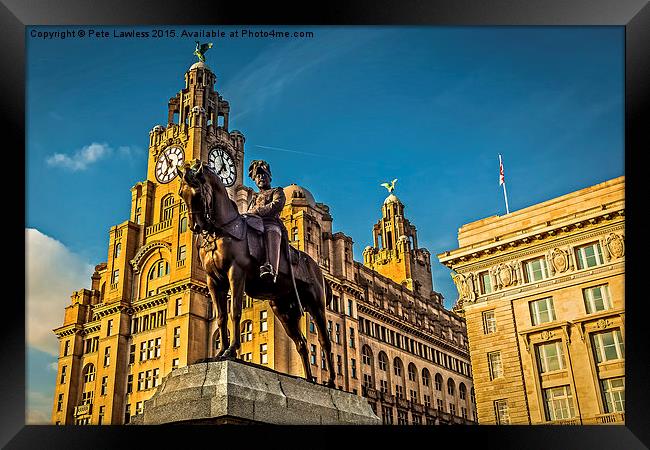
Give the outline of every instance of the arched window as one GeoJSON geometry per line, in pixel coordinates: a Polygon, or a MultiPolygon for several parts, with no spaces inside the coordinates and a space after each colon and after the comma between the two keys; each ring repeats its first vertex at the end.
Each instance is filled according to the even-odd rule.
{"type": "Polygon", "coordinates": [[[430,374],[427,368],[424,368],[422,371],[422,382],[424,386],[429,386],[430,384],[430,374]]]}
{"type": "Polygon", "coordinates": [[[370,365],[372,365],[372,352],[370,348],[366,344],[362,349],[362,360],[363,364],[370,365]]]}
{"type": "Polygon", "coordinates": [[[168,194],[168,195],[164,197],[161,201],[161,221],[163,221],[171,219],[173,215],[174,198],[172,194],[168,194]]]}
{"type": "Polygon", "coordinates": [[[179,230],[180,233],[184,233],[187,229],[187,216],[185,216],[180,219],[179,230]]]}
{"type": "Polygon", "coordinates": [[[401,378],[403,371],[403,366],[402,362],[400,358],[396,357],[394,360],[394,372],[396,376],[400,376],[401,378]]]}
{"type": "Polygon", "coordinates": [[[248,321],[243,322],[241,326],[241,342],[248,342],[252,340],[252,337],[253,325],[252,321],[248,320],[248,321]]]}
{"type": "Polygon", "coordinates": [[[84,383],[86,383],[94,381],[95,379],[96,372],[95,367],[91,362],[84,367],[83,371],[84,383]]]}
{"type": "Polygon", "coordinates": [[[388,369],[388,358],[386,354],[382,351],[381,351],[378,356],[379,368],[383,371],[387,371],[388,369]]]}
{"type": "Polygon", "coordinates": [[[117,242],[115,245],[114,259],[120,256],[121,252],[121,247],[122,249],[121,242],[117,242]]]}
{"type": "Polygon", "coordinates": [[[459,386],[459,396],[461,400],[465,400],[467,392],[466,393],[466,388],[465,384],[461,382],[459,386]]]}
{"type": "Polygon", "coordinates": [[[453,380],[454,379],[449,378],[447,384],[447,390],[448,394],[453,396],[455,392],[455,384],[453,380]]]}
{"type": "Polygon", "coordinates": [[[149,280],[152,280],[169,274],[169,265],[168,261],[164,260],[160,260],[154,264],[151,268],[148,276],[149,280]]]}
{"type": "Polygon", "coordinates": [[[408,373],[409,381],[412,381],[417,382],[417,371],[416,366],[412,363],[410,363],[408,367],[408,373]]]}
{"type": "Polygon", "coordinates": [[[443,378],[442,377],[438,372],[435,376],[435,389],[438,391],[442,391],[443,378]]]}

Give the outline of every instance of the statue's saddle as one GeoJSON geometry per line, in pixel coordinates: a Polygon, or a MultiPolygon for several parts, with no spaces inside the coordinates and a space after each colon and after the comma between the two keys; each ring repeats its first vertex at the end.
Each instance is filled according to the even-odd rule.
{"type": "MultiPolygon", "coordinates": [[[[224,228],[224,231],[240,241],[246,237],[250,256],[259,262],[263,262],[266,258],[264,232],[264,224],[262,218],[256,215],[243,214],[241,220],[236,220],[224,228]]],[[[289,247],[291,261],[294,266],[298,264],[300,257],[300,252],[286,243],[288,236],[285,228],[283,227],[281,247],[280,252],[281,256],[280,261],[280,273],[288,273],[288,268],[286,265],[286,254],[285,247],[289,247]]]]}

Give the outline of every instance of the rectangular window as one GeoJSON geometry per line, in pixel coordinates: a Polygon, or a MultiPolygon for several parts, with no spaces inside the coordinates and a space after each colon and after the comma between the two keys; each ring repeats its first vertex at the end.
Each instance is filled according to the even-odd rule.
{"type": "Polygon", "coordinates": [[[535,326],[540,324],[554,321],[556,318],[554,310],[553,299],[550,297],[530,302],[529,306],[530,310],[531,318],[531,323],[535,326]]]}
{"type": "Polygon", "coordinates": [[[177,369],[179,366],[179,358],[174,358],[172,362],[172,370],[177,369]]]}
{"type": "Polygon", "coordinates": [[[382,423],[386,425],[392,425],[393,423],[393,411],[392,407],[384,405],[382,407],[382,423]]]}
{"type": "Polygon", "coordinates": [[[268,329],[268,323],[267,319],[268,317],[268,313],[265,309],[264,311],[260,311],[260,332],[266,332],[268,329]]]}
{"type": "Polygon", "coordinates": [[[159,368],[155,368],[154,370],[153,368],[153,387],[157,387],[160,383],[160,370],[159,368]]]}
{"type": "Polygon", "coordinates": [[[398,425],[408,425],[408,415],[407,411],[406,411],[399,409],[398,410],[398,425]]]}
{"type": "Polygon", "coordinates": [[[321,348],[321,367],[326,370],[327,370],[327,367],[325,353],[321,348]]]}
{"type": "Polygon", "coordinates": [[[545,257],[540,257],[542,258],[538,258],[524,262],[523,265],[525,277],[525,282],[531,282],[540,281],[548,278],[548,272],[545,257]]]}
{"type": "Polygon", "coordinates": [[[624,343],[620,329],[615,329],[605,332],[597,333],[592,335],[592,344],[596,355],[596,359],[598,363],[611,360],[624,359],[624,343]]]}
{"type": "Polygon", "coordinates": [[[124,419],[125,424],[131,423],[130,422],[130,404],[126,404],[125,411],[125,421],[124,419]]]}
{"type": "Polygon", "coordinates": [[[185,260],[186,258],[186,245],[180,245],[178,249],[178,253],[177,260],[180,261],[185,260]]]}
{"type": "Polygon", "coordinates": [[[126,393],[128,394],[132,392],[133,386],[133,375],[131,374],[130,373],[127,377],[127,388],[126,393]]]}
{"type": "Polygon", "coordinates": [[[490,311],[486,311],[482,313],[483,323],[484,334],[489,334],[493,333],[497,331],[496,326],[496,321],[494,309],[490,311]]]}
{"type": "Polygon", "coordinates": [[[261,344],[260,345],[260,363],[263,364],[267,364],[268,362],[267,348],[267,344],[265,343],[261,344]]]}
{"type": "Polygon", "coordinates": [[[498,400],[494,402],[495,417],[497,425],[505,425],[510,424],[509,410],[507,400],[498,400]]]}
{"type": "Polygon", "coordinates": [[[104,361],[104,367],[106,367],[110,365],[110,346],[109,346],[105,348],[104,361]]]}
{"type": "Polygon", "coordinates": [[[387,380],[380,380],[380,390],[383,392],[388,394],[389,393],[388,382],[387,380]]]}
{"type": "Polygon", "coordinates": [[[140,361],[146,361],[147,359],[147,345],[146,341],[144,341],[140,343],[140,361]]]}
{"type": "Polygon", "coordinates": [[[352,327],[350,327],[349,330],[349,347],[351,348],[355,348],[355,329],[352,327]]]}
{"type": "Polygon", "coordinates": [[[107,336],[109,336],[112,334],[113,330],[113,319],[109,319],[107,323],[107,336]]]}
{"type": "Polygon", "coordinates": [[[119,269],[113,271],[112,279],[112,283],[110,284],[117,284],[119,281],[119,269]]]}
{"type": "Polygon", "coordinates": [[[590,314],[601,311],[611,309],[612,305],[609,293],[608,285],[602,285],[584,289],[583,294],[585,304],[586,312],[590,314]]]}
{"type": "Polygon", "coordinates": [[[135,352],[136,346],[135,344],[131,344],[130,346],[129,355],[129,364],[133,364],[135,361],[135,352]]]}
{"type": "Polygon", "coordinates": [[[310,350],[310,362],[312,365],[316,365],[316,345],[312,344],[311,343],[310,350]]]}
{"type": "Polygon", "coordinates": [[[395,394],[397,398],[399,398],[403,399],[404,397],[404,389],[402,385],[396,384],[395,389],[395,394]]]}
{"type": "Polygon", "coordinates": [[[450,411],[451,414],[455,416],[456,414],[456,405],[453,403],[449,403],[450,411]]]}
{"type": "Polygon", "coordinates": [[[544,389],[543,392],[547,416],[547,420],[552,421],[565,419],[569,419],[575,417],[574,405],[573,404],[572,394],[569,386],[566,385],[552,388],[544,389]]]}
{"type": "Polygon", "coordinates": [[[499,351],[493,352],[488,353],[488,361],[489,365],[490,379],[493,380],[497,378],[503,377],[503,368],[501,360],[501,355],[499,351]]]}
{"type": "Polygon", "coordinates": [[[600,244],[597,242],[582,246],[575,249],[575,253],[578,270],[593,267],[604,264],[600,244]]]}
{"type": "Polygon", "coordinates": [[[140,391],[144,390],[145,388],[145,373],[143,372],[139,372],[138,375],[138,383],[137,390],[140,391]]]}
{"type": "Polygon", "coordinates": [[[292,230],[292,236],[291,240],[294,241],[294,242],[298,240],[298,229],[297,227],[293,227],[292,230]]]}
{"type": "Polygon", "coordinates": [[[98,425],[102,425],[103,423],[104,416],[105,412],[105,406],[100,406],[99,409],[98,421],[98,425]]]}
{"type": "Polygon", "coordinates": [[[60,383],[60,384],[64,384],[66,382],[66,378],[67,366],[62,366],[61,370],[60,383]]]}
{"type": "Polygon", "coordinates": [[[137,415],[142,414],[143,409],[143,402],[141,401],[136,403],[136,409],[135,414],[137,415]]]}
{"type": "Polygon", "coordinates": [[[353,312],[353,301],[352,299],[348,299],[347,313],[349,317],[354,317],[353,312]]]}
{"type": "Polygon", "coordinates": [[[145,389],[149,389],[153,386],[152,371],[153,370],[147,370],[145,373],[145,389]]]}
{"type": "Polygon", "coordinates": [[[336,344],[340,344],[340,325],[341,324],[337,323],[335,325],[335,342],[336,344]]]}
{"type": "Polygon", "coordinates": [[[177,316],[181,315],[182,309],[182,298],[178,298],[175,302],[175,316],[177,316]]]}
{"type": "Polygon", "coordinates": [[[488,294],[492,292],[492,284],[489,272],[485,271],[478,274],[479,278],[481,293],[482,294],[488,294]]]}
{"type": "Polygon", "coordinates": [[[154,341],[153,339],[149,339],[147,343],[147,359],[153,359],[154,357],[154,341]]]}
{"type": "Polygon", "coordinates": [[[103,376],[105,377],[102,377],[100,392],[100,395],[106,395],[107,393],[108,376],[103,376]]]}
{"type": "Polygon", "coordinates": [[[173,347],[175,348],[180,347],[180,342],[181,338],[180,333],[180,327],[176,327],[174,328],[173,337],[173,347]]]}
{"type": "Polygon", "coordinates": [[[427,394],[425,394],[423,395],[424,403],[425,407],[430,408],[431,408],[431,396],[427,394]]]}
{"type": "Polygon", "coordinates": [[[605,408],[607,413],[620,412],[625,412],[625,385],[623,376],[618,378],[614,378],[606,379],[601,381],[602,390],[605,402],[605,408]]]}
{"type": "Polygon", "coordinates": [[[336,312],[339,312],[339,296],[333,295],[332,301],[331,304],[331,309],[336,312]]]}
{"type": "Polygon", "coordinates": [[[337,355],[337,374],[340,375],[342,374],[342,360],[341,355],[337,355]]]}
{"type": "Polygon", "coordinates": [[[444,403],[442,399],[437,399],[437,408],[438,410],[443,412],[445,411],[444,407],[444,403]]]}
{"type": "Polygon", "coordinates": [[[333,325],[331,320],[328,320],[327,328],[328,336],[329,340],[332,341],[333,339],[333,330],[332,332],[333,325]]]}
{"type": "Polygon", "coordinates": [[[418,402],[418,394],[416,390],[411,389],[409,390],[410,396],[410,398],[411,402],[416,403],[418,402]]]}
{"type": "Polygon", "coordinates": [[[356,361],[353,357],[351,360],[351,374],[352,378],[356,379],[357,378],[356,369],[356,361]]]}
{"type": "Polygon", "coordinates": [[[62,412],[64,394],[62,393],[61,392],[58,396],[57,405],[57,412],[62,412]]]}
{"type": "Polygon", "coordinates": [[[555,341],[549,343],[537,345],[536,350],[537,357],[540,373],[545,373],[565,369],[566,365],[565,360],[562,343],[561,341],[555,341]]]}
{"type": "Polygon", "coordinates": [[[161,354],[161,338],[159,337],[155,339],[154,344],[154,358],[159,358],[161,354]]]}
{"type": "Polygon", "coordinates": [[[309,326],[309,330],[311,333],[315,333],[315,325],[313,321],[313,320],[310,319],[309,326]]]}
{"type": "Polygon", "coordinates": [[[68,341],[65,341],[64,346],[63,356],[68,356],[70,348],[70,340],[66,340],[68,341]]]}

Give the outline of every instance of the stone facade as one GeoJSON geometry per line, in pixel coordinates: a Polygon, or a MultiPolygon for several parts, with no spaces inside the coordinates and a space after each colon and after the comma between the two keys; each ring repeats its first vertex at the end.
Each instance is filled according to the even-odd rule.
{"type": "MultiPolygon", "coordinates": [[[[169,159],[200,160],[209,165],[214,148],[226,153],[232,163],[234,181],[227,191],[243,212],[253,191],[244,185],[244,136],[240,131],[228,131],[230,106],[213,87],[217,76],[203,63],[196,63],[185,73],[185,87],[168,102],[168,124],[151,129],[147,179],[133,186],[130,219],[110,229],[107,261],[96,266],[90,288],[73,293],[71,304],[66,308],[63,325],[54,330],[61,344],[51,422],[61,424],[123,424],[142,411],[144,401],[150,399],[167,374],[208,357],[208,323],[212,314],[205,279],[191,231],[187,229],[187,211],[178,195],[178,180],[171,171],[169,159]]],[[[316,202],[310,192],[300,186],[285,186],[287,203],[281,215],[293,246],[310,254],[321,266],[334,293],[334,301],[327,311],[339,389],[365,397],[385,423],[473,423],[475,408],[464,318],[443,308],[441,295],[431,290],[430,256],[427,250],[418,248],[415,228],[403,216],[404,204],[387,198],[376,232],[385,234],[394,228],[391,252],[376,243],[364,252],[364,265],[353,260],[352,239],[341,232],[333,233],[329,206],[316,202]]],[[[304,376],[298,353],[266,301],[245,298],[241,329],[228,331],[242,333],[241,359],[292,375],[304,376]]],[[[327,379],[320,348],[310,317],[306,316],[301,327],[308,340],[314,372],[319,382],[327,379]]]]}
{"type": "Polygon", "coordinates": [[[459,294],[455,308],[466,320],[480,424],[583,424],[624,423],[625,374],[624,369],[624,328],[625,228],[624,177],[620,177],[502,216],[495,216],[461,226],[458,236],[459,248],[437,255],[440,261],[455,272],[454,278],[459,294]]]}

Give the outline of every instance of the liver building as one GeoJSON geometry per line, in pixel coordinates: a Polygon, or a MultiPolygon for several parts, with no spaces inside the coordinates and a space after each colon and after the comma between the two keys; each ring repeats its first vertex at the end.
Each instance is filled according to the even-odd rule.
{"type": "MultiPolygon", "coordinates": [[[[146,179],[133,186],[129,219],[110,228],[107,259],[95,267],[90,289],[75,291],[65,311],[63,325],[53,330],[61,343],[51,421],[56,424],[125,424],[142,411],[143,406],[169,372],[207,357],[209,321],[213,314],[202,268],[187,217],[186,207],[178,195],[179,184],[174,168],[183,161],[200,160],[218,172],[241,211],[245,211],[253,190],[243,185],[245,137],[241,132],[229,129],[230,104],[215,90],[216,75],[204,62],[194,63],[184,75],[184,88],[168,101],[167,126],[155,125],[149,134],[148,169],[146,179]]],[[[416,228],[404,216],[404,204],[391,192],[381,207],[381,217],[372,229],[374,242],[363,251],[363,264],[353,260],[352,239],[341,232],[333,233],[328,205],[318,203],[307,189],[293,184],[284,188],[287,201],[281,215],[292,245],[310,254],[321,266],[335,296],[326,313],[338,388],[365,397],[385,424],[423,424],[476,423],[477,418],[464,319],[443,307],[442,296],[432,289],[429,251],[418,246],[416,228]]],[[[241,334],[240,359],[285,373],[304,376],[299,355],[266,301],[245,298],[240,330],[228,330],[241,334]]],[[[329,375],[312,320],[307,314],[301,328],[307,337],[313,373],[320,383],[329,375]]]]}

